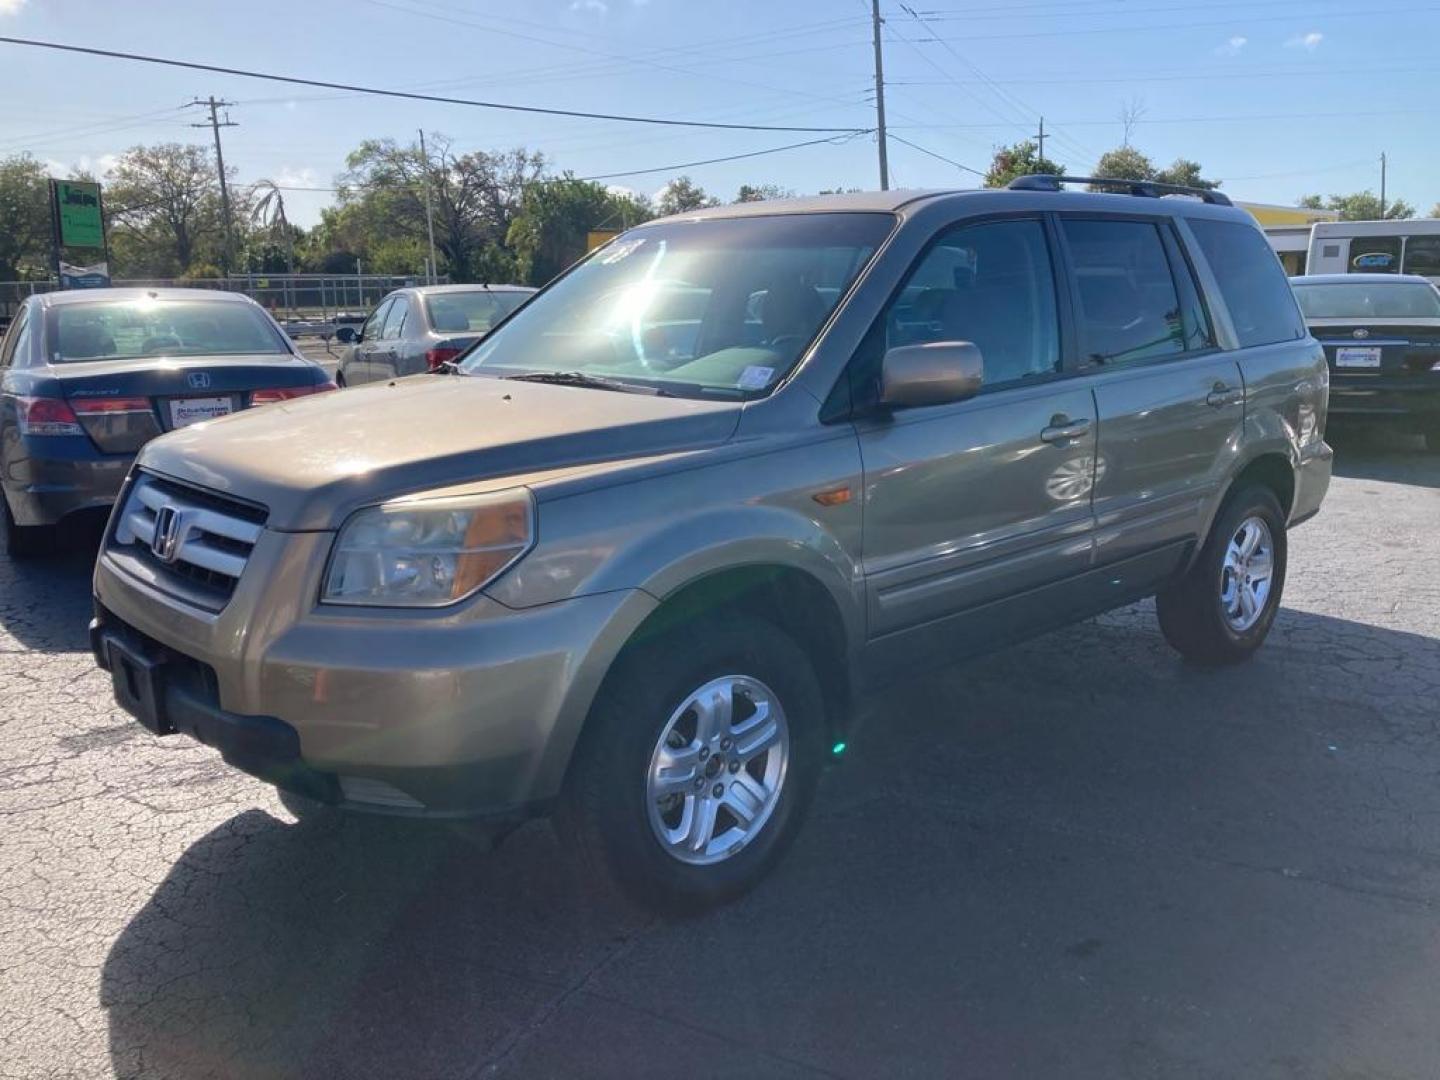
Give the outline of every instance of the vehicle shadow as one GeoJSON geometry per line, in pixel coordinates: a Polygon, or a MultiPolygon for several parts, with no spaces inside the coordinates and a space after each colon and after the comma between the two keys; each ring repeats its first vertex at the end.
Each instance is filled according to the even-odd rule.
{"type": "Polygon", "coordinates": [[[87,629],[92,613],[91,575],[105,521],[88,519],[55,535],[53,552],[41,557],[17,561],[0,552],[0,649],[9,639],[24,649],[48,653],[85,651],[89,649],[87,629]]]}
{"type": "MultiPolygon", "coordinates": [[[[1114,1075],[1147,1039],[1144,1075],[1188,1073],[1163,1057],[1162,1034],[1236,1053],[1267,1044],[1319,1055],[1347,1025],[1353,996],[1414,971],[1413,955],[1371,955],[1366,934],[1333,934],[1339,915],[1316,907],[1353,898],[1293,883],[1329,877],[1350,891],[1383,886],[1440,898],[1440,857],[1416,870],[1410,839],[1373,807],[1391,806],[1395,823],[1431,806],[1439,760],[1429,711],[1440,690],[1440,643],[1434,638],[1285,609],[1263,654],[1248,666],[1212,674],[1183,666],[1160,641],[1149,605],[1139,605],[970,663],[950,667],[866,701],[849,761],[828,773],[817,809],[790,858],[765,885],[733,906],[696,921],[651,920],[601,901],[543,823],[524,827],[492,853],[477,848],[466,829],[333,817],[290,824],[256,809],[236,816],[189,846],[113,944],[101,975],[114,1071],[120,1076],[471,1076],[502,1060],[520,1075],[656,1075],[667,1054],[706,1051],[702,1075],[729,1075],[754,1044],[831,1075],[1114,1075]],[[1298,988],[1306,954],[1346,977],[1298,988]],[[1079,999],[1075,979],[1096,962],[1117,965],[1079,999]],[[1355,769],[1397,755],[1414,780],[1355,769]],[[1137,1004],[1177,998],[1196,1002],[1160,1018],[1137,1004]],[[619,1027],[576,1015],[620,1009],[619,1027]],[[1289,1002],[1282,1039],[1266,1020],[1289,1002]],[[689,1051],[667,1046],[683,1017],[689,1051]]],[[[1254,1075],[1244,1062],[1187,1074],[1254,1075]]]]}
{"type": "Polygon", "coordinates": [[[1400,434],[1372,426],[1346,426],[1331,420],[1325,436],[1335,452],[1333,470],[1335,476],[1384,481],[1440,489],[1440,454],[1429,452],[1420,436],[1400,434]]]}

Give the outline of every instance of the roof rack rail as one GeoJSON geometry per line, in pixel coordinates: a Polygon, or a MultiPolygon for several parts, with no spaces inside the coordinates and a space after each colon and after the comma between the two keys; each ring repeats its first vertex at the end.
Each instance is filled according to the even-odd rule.
{"type": "Polygon", "coordinates": [[[1121,188],[1131,195],[1141,197],[1158,198],[1164,195],[1184,195],[1196,197],[1210,204],[1225,206],[1234,205],[1228,196],[1216,190],[1163,183],[1154,181],[1106,177],[1077,177],[1039,174],[1017,176],[1006,185],[1010,190],[1059,192],[1064,184],[1085,184],[1121,188]]]}

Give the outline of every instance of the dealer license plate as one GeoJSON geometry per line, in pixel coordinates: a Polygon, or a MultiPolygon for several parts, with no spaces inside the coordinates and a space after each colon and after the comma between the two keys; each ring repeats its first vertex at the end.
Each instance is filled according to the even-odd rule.
{"type": "Polygon", "coordinates": [[[1368,347],[1339,347],[1336,351],[1336,368],[1380,368],[1382,349],[1376,345],[1368,347]]]}
{"type": "Polygon", "coordinates": [[[202,397],[175,399],[170,402],[171,424],[172,428],[179,428],[230,414],[233,410],[233,401],[229,396],[223,397],[202,397]]]}

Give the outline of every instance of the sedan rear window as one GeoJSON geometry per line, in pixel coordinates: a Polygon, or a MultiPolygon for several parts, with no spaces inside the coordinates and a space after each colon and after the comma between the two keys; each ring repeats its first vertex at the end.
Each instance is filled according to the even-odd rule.
{"type": "Polygon", "coordinates": [[[1440,291],[1424,282],[1395,282],[1310,284],[1294,283],[1294,291],[1305,318],[1388,319],[1440,318],[1440,291]]]}
{"type": "Polygon", "coordinates": [[[521,304],[531,294],[527,292],[476,292],[444,293],[427,296],[424,300],[432,329],[440,333],[466,333],[487,331],[521,304]]]}
{"type": "Polygon", "coordinates": [[[224,300],[137,300],[81,302],[56,305],[48,313],[46,348],[52,363],[167,356],[203,356],[289,353],[287,342],[263,314],[249,305],[224,300]]]}

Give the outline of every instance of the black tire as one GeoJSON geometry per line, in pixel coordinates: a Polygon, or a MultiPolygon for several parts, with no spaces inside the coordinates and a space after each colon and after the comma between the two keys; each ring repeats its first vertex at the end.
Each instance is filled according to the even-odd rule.
{"type": "Polygon", "coordinates": [[[54,550],[56,539],[55,528],[48,526],[21,526],[16,523],[3,491],[0,489],[0,532],[3,536],[6,554],[13,559],[27,559],[39,557],[50,553],[54,550]]]}
{"type": "Polygon", "coordinates": [[[1268,487],[1252,486],[1233,493],[1222,507],[1193,566],[1181,580],[1157,595],[1157,611],[1162,632],[1168,643],[1191,662],[1204,666],[1221,666],[1248,660],[1264,641],[1272,625],[1282,598],[1287,566],[1287,542],[1284,514],[1274,493],[1268,487]],[[1253,516],[1262,519],[1268,528],[1273,547],[1272,568],[1269,590],[1257,621],[1243,631],[1236,630],[1227,620],[1221,600],[1226,549],[1243,524],[1253,516]]]}
{"type": "Polygon", "coordinates": [[[799,831],[823,766],[825,722],[823,696],[809,657],[791,637],[764,620],[742,616],[697,621],[626,652],[608,678],[588,718],[557,815],[557,825],[590,887],[601,885],[601,900],[617,885],[621,894],[642,907],[671,914],[702,911],[735,898],[753,887],[776,863],[799,831]],[[733,674],[757,679],[776,696],[789,730],[789,757],[773,811],[744,846],[711,865],[693,865],[669,853],[650,825],[647,785],[652,756],[672,716],[691,693],[712,680],[733,674]]]}

